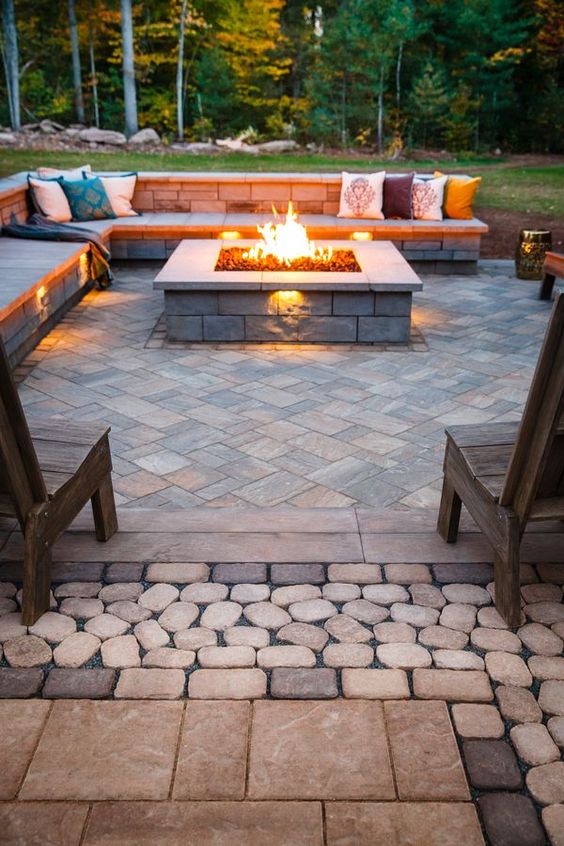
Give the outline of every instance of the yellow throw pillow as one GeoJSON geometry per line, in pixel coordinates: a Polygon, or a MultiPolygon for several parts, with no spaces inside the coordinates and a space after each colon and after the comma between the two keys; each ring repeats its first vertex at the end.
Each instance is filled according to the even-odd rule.
{"type": "MultiPolygon", "coordinates": [[[[481,177],[469,178],[465,177],[449,176],[446,184],[443,205],[443,210],[446,217],[453,219],[469,219],[473,218],[473,210],[472,206],[476,192],[481,181],[481,177]]],[[[443,175],[441,172],[435,172],[434,176],[437,177],[443,175]]]]}

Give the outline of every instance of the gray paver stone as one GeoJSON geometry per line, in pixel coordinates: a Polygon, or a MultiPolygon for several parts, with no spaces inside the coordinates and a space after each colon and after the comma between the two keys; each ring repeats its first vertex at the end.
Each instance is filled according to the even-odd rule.
{"type": "Polygon", "coordinates": [[[338,694],[336,675],[335,670],[328,668],[313,669],[307,668],[283,668],[279,667],[272,670],[271,689],[271,696],[276,699],[322,699],[335,698],[338,694]]]}

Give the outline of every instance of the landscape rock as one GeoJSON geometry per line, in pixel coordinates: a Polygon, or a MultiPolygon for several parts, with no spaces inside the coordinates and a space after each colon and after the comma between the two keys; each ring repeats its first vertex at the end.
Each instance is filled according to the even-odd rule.
{"type": "Polygon", "coordinates": [[[121,146],[127,144],[127,139],[123,133],[110,130],[105,130],[93,127],[80,130],[78,136],[79,140],[86,143],[91,143],[115,146],[121,146]]]}
{"type": "Polygon", "coordinates": [[[161,141],[159,134],[153,128],[146,128],[141,130],[129,137],[128,142],[131,145],[139,146],[148,145],[158,145],[161,141]]]}

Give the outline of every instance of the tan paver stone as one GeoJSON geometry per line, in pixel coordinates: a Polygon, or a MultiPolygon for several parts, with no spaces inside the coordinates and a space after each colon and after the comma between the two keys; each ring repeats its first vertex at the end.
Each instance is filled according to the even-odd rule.
{"type": "Polygon", "coordinates": [[[361,624],[361,623],[344,613],[327,619],[324,625],[325,630],[333,637],[342,642],[353,643],[362,643],[370,641],[372,637],[371,631],[361,624]]]}
{"type": "Polygon", "coordinates": [[[102,643],[100,648],[103,666],[118,669],[136,667],[141,666],[141,660],[139,650],[139,643],[134,635],[125,635],[112,638],[107,640],[102,643]]]}
{"type": "Polygon", "coordinates": [[[391,606],[391,616],[394,622],[403,622],[418,627],[428,627],[436,624],[439,618],[439,611],[433,608],[422,606],[396,603],[391,606]]]}
{"type": "Polygon", "coordinates": [[[7,800],[15,797],[33,754],[47,718],[51,705],[46,701],[36,700],[27,701],[19,700],[14,701],[0,700],[0,725],[4,728],[0,733],[0,759],[2,763],[0,770],[0,799],[7,800]]]}
{"type": "Polygon", "coordinates": [[[184,692],[185,676],[183,669],[141,668],[129,668],[121,671],[114,694],[115,699],[173,700],[181,698],[184,692]]]}
{"type": "Polygon", "coordinates": [[[200,622],[204,627],[218,631],[222,631],[235,625],[241,616],[243,608],[239,603],[228,601],[220,601],[207,606],[202,614],[200,622]]]}
{"type": "Polygon", "coordinates": [[[469,634],[474,629],[476,618],[476,607],[468,604],[453,603],[445,606],[441,612],[439,622],[442,626],[469,634]]]}
{"type": "Polygon", "coordinates": [[[491,705],[464,703],[459,703],[452,706],[452,715],[457,733],[465,739],[482,739],[487,738],[498,739],[503,736],[505,729],[503,722],[496,707],[491,705]]]}
{"type": "Polygon", "coordinates": [[[306,584],[279,587],[273,590],[270,599],[276,605],[288,609],[290,605],[307,601],[321,598],[321,590],[318,586],[306,584]]]}
{"type": "MultiPolygon", "coordinates": [[[[505,621],[494,606],[487,606],[479,609],[477,616],[477,621],[479,625],[488,628],[506,630],[509,628],[505,621]]],[[[522,622],[525,623],[524,615],[522,615],[522,622]]]]}
{"type": "Polygon", "coordinates": [[[525,663],[521,657],[510,653],[500,652],[487,652],[485,658],[486,670],[492,679],[497,682],[504,685],[528,687],[532,684],[532,676],[525,663]]]}
{"type": "Polygon", "coordinates": [[[166,608],[158,618],[158,622],[162,628],[171,633],[175,633],[190,627],[192,623],[196,620],[199,614],[199,610],[198,606],[189,602],[183,601],[181,602],[174,602],[166,608]]]}
{"type": "Polygon", "coordinates": [[[375,702],[333,700],[322,702],[295,701],[281,702],[256,702],[254,708],[247,795],[252,799],[291,798],[354,799],[393,799],[395,794],[386,740],[382,706],[375,702]]]}
{"type": "Polygon", "coordinates": [[[415,696],[422,699],[439,699],[457,702],[488,702],[493,699],[493,694],[487,673],[481,671],[467,670],[430,669],[418,668],[413,671],[413,683],[415,696]]]}
{"type": "Polygon", "coordinates": [[[543,656],[560,656],[564,647],[564,643],[560,637],[549,628],[539,623],[532,623],[522,626],[518,631],[518,635],[523,643],[530,651],[543,656]]]}
{"type": "Polygon", "coordinates": [[[175,647],[179,649],[192,650],[196,651],[205,646],[212,646],[217,644],[217,633],[204,627],[197,627],[178,632],[174,634],[173,639],[175,647]]]}
{"type": "Polygon", "coordinates": [[[251,646],[240,645],[238,646],[206,646],[201,648],[198,653],[198,660],[201,666],[207,668],[253,667],[256,662],[256,654],[255,649],[251,646]]]}
{"type": "Polygon", "coordinates": [[[554,716],[549,719],[547,725],[549,731],[554,741],[560,748],[564,748],[564,716],[554,716]]]}
{"type": "Polygon", "coordinates": [[[115,615],[105,613],[87,621],[84,626],[85,631],[97,637],[102,641],[125,634],[129,628],[129,624],[115,615]]]}
{"type": "Polygon", "coordinates": [[[15,600],[5,597],[0,597],[0,616],[8,613],[12,613],[17,612],[18,606],[15,600]]]}
{"type": "Polygon", "coordinates": [[[333,602],[342,603],[354,600],[361,597],[361,588],[357,585],[347,583],[329,582],[323,586],[322,593],[324,599],[333,602]]]}
{"type": "Polygon", "coordinates": [[[529,723],[515,726],[510,730],[510,738],[519,757],[526,763],[533,766],[549,763],[560,759],[560,752],[544,725],[535,723],[529,723]]]}
{"type": "Polygon", "coordinates": [[[114,602],[127,600],[131,601],[135,601],[140,597],[144,590],[143,586],[141,582],[119,582],[107,585],[102,588],[97,597],[105,603],[109,604],[114,602]]]}
{"type": "Polygon", "coordinates": [[[0,643],[5,643],[6,641],[15,639],[26,634],[29,629],[21,623],[21,612],[15,612],[13,613],[8,613],[0,617],[0,643]]]}
{"type": "Polygon", "coordinates": [[[270,596],[270,586],[263,584],[237,584],[232,587],[230,596],[231,600],[244,605],[257,602],[267,601],[270,596]]]}
{"type": "Polygon", "coordinates": [[[338,582],[351,583],[359,585],[368,584],[376,584],[382,582],[382,576],[381,569],[379,565],[361,563],[355,564],[341,564],[335,563],[328,566],[328,580],[331,582],[338,582]]]}
{"type": "Polygon", "coordinates": [[[564,621],[564,603],[560,602],[537,602],[537,603],[526,605],[523,609],[524,614],[529,618],[535,622],[551,625],[555,623],[564,621]]]}
{"type": "Polygon", "coordinates": [[[426,583],[430,584],[432,580],[430,569],[427,565],[421,564],[407,564],[396,563],[385,565],[386,580],[390,583],[408,585],[419,583],[426,583]]]}
{"type": "Polygon", "coordinates": [[[60,613],[76,619],[89,619],[104,612],[104,606],[101,600],[97,599],[85,599],[70,597],[61,602],[59,608],[60,613]]]}
{"type": "Polygon", "coordinates": [[[564,641],[564,622],[558,622],[551,625],[551,631],[555,633],[558,636],[564,641]]]}
{"type": "Polygon", "coordinates": [[[102,588],[102,582],[83,582],[77,581],[73,582],[64,583],[55,588],[54,593],[55,598],[60,599],[69,597],[84,598],[97,598],[102,588]]]}
{"type": "Polygon", "coordinates": [[[555,804],[543,808],[542,815],[542,821],[549,838],[551,846],[564,846],[564,804],[555,804]]]}
{"type": "Polygon", "coordinates": [[[257,665],[265,669],[270,669],[276,667],[314,667],[316,663],[315,653],[307,647],[298,645],[286,645],[282,646],[268,646],[258,651],[257,658],[257,665]]]}
{"type": "MultiPolygon", "coordinates": [[[[337,615],[338,612],[334,604],[326,600],[320,599],[311,599],[295,602],[289,605],[288,612],[294,621],[308,623],[321,622],[333,616],[337,615]]],[[[351,603],[347,603],[344,608],[345,613],[349,613],[346,609],[351,603]]],[[[362,600],[356,600],[357,603],[362,600]]]]}
{"type": "Polygon", "coordinates": [[[134,625],[144,620],[151,618],[153,612],[130,600],[122,600],[111,604],[106,607],[106,612],[119,618],[130,624],[134,625]]]}
{"type": "Polygon", "coordinates": [[[250,604],[245,607],[243,612],[244,616],[252,625],[270,630],[276,630],[292,622],[292,618],[288,612],[281,608],[273,605],[269,602],[259,602],[250,604]]]}
{"type": "Polygon", "coordinates": [[[56,612],[48,611],[43,613],[33,626],[29,627],[29,634],[34,635],[43,639],[50,643],[58,643],[71,634],[76,632],[77,627],[75,619],[56,612]]]}
{"type": "Polygon", "coordinates": [[[180,742],[173,792],[174,799],[185,800],[201,800],[244,799],[245,790],[247,748],[250,725],[251,708],[249,702],[218,702],[188,701],[180,742]]]}
{"type": "Polygon", "coordinates": [[[321,804],[314,802],[199,802],[134,803],[136,804],[113,803],[94,806],[83,846],[101,846],[118,843],[122,846],[154,846],[158,843],[164,846],[266,846],[322,846],[323,834],[321,804]],[[167,833],[166,845],[163,839],[163,832],[167,833]]]}
{"type": "Polygon", "coordinates": [[[420,631],[418,637],[419,642],[427,646],[448,649],[463,649],[468,643],[468,637],[465,633],[449,629],[437,625],[433,625],[425,628],[420,631]]]}
{"type": "Polygon", "coordinates": [[[562,590],[559,585],[547,583],[535,583],[537,584],[521,585],[521,594],[526,604],[530,604],[544,601],[551,602],[558,602],[562,601],[562,590]]]}
{"type": "Polygon", "coordinates": [[[373,633],[376,640],[381,643],[415,643],[416,639],[416,633],[415,629],[406,623],[390,622],[382,622],[373,627],[373,633]]]}
{"type": "Polygon", "coordinates": [[[180,592],[180,600],[183,602],[206,605],[212,603],[226,600],[229,593],[229,589],[226,585],[210,582],[194,583],[189,585],[180,592]]]}
{"type": "Polygon", "coordinates": [[[442,593],[450,603],[463,604],[470,604],[478,606],[490,605],[492,600],[488,591],[484,588],[478,585],[454,583],[443,586],[442,593]]]}
{"type": "Polygon", "coordinates": [[[142,607],[157,613],[164,611],[171,603],[178,600],[179,596],[179,590],[173,585],[165,583],[157,583],[145,591],[138,599],[138,604],[142,607]]]}
{"type": "Polygon", "coordinates": [[[21,799],[66,800],[163,799],[167,797],[172,775],[178,734],[183,706],[180,702],[131,702],[70,700],[55,702],[20,792],[21,799]],[[64,766],[53,766],[53,761],[64,761],[64,766]]]}
{"type": "Polygon", "coordinates": [[[83,631],[79,631],[70,635],[61,642],[53,651],[53,660],[57,666],[71,668],[77,668],[82,666],[93,657],[98,651],[101,645],[101,641],[93,635],[83,631]]]}
{"type": "Polygon", "coordinates": [[[167,647],[161,647],[148,651],[142,659],[142,666],[147,668],[180,669],[185,669],[193,665],[196,659],[196,655],[194,651],[167,647]]]}
{"type": "Polygon", "coordinates": [[[88,813],[88,804],[58,803],[15,802],[0,805],[0,843],[4,846],[11,844],[19,844],[27,846],[74,846],[79,846],[85,821],[88,813]]]}
{"type": "MultiPolygon", "coordinates": [[[[226,629],[223,633],[224,640],[227,646],[250,646],[256,649],[264,648],[269,645],[270,639],[270,633],[265,629],[241,625],[226,629]]],[[[280,631],[277,636],[280,637],[280,631]]]]}
{"type": "Polygon", "coordinates": [[[376,652],[377,660],[386,667],[407,670],[411,670],[417,667],[430,667],[432,662],[431,655],[427,649],[415,643],[387,643],[377,647],[376,652]]]}
{"type": "Polygon", "coordinates": [[[382,844],[397,846],[459,846],[463,843],[467,846],[483,846],[484,842],[476,810],[470,803],[449,802],[355,803],[334,802],[326,805],[327,846],[376,846],[382,844]]]}
{"type": "Polygon", "coordinates": [[[528,690],[522,687],[504,686],[498,686],[496,689],[496,695],[501,713],[505,719],[520,723],[536,723],[541,722],[542,716],[542,712],[533,694],[528,690]]]}
{"type": "Polygon", "coordinates": [[[564,716],[564,681],[553,680],[543,681],[541,685],[538,699],[538,703],[541,709],[547,714],[554,716],[564,716]]]}
{"type": "Polygon", "coordinates": [[[358,621],[372,626],[388,618],[390,613],[388,607],[379,606],[365,599],[359,599],[343,604],[342,612],[352,618],[358,621]]]}
{"type": "Polygon", "coordinates": [[[445,702],[388,702],[383,705],[399,796],[400,800],[467,800],[470,796],[447,708],[445,702]]]}
{"type": "MultiPolygon", "coordinates": [[[[329,638],[328,633],[319,627],[305,623],[291,623],[278,630],[276,637],[278,641],[290,643],[295,645],[307,647],[317,652],[321,650],[326,644],[329,638]]],[[[339,619],[337,616],[326,622],[339,619]]],[[[267,646],[268,642],[262,645],[267,646]]]]}
{"type": "Polygon", "coordinates": [[[557,761],[532,768],[526,775],[526,784],[533,798],[542,805],[548,805],[564,803],[564,761],[557,761]]]}
{"type": "Polygon", "coordinates": [[[484,670],[484,660],[479,656],[472,652],[464,650],[445,650],[439,649],[433,651],[432,657],[434,665],[440,669],[467,670],[484,670]]]}
{"type": "Polygon", "coordinates": [[[150,619],[137,624],[134,629],[134,634],[144,650],[149,650],[164,646],[169,643],[169,635],[159,624],[156,620],[150,619]]]}
{"type": "Polygon", "coordinates": [[[193,672],[189,677],[188,690],[189,697],[193,699],[260,699],[266,695],[267,677],[263,670],[258,668],[246,669],[200,669],[193,672]]]}
{"type": "Polygon", "coordinates": [[[391,605],[397,602],[409,602],[409,593],[402,585],[394,584],[382,584],[380,585],[367,585],[362,590],[362,594],[364,598],[378,605],[391,605]]]}
{"type": "Polygon", "coordinates": [[[477,648],[486,652],[507,652],[517,654],[522,650],[522,644],[519,637],[512,632],[508,631],[480,627],[473,630],[470,636],[471,644],[477,648]]]}
{"type": "Polygon", "coordinates": [[[4,655],[8,663],[11,667],[22,668],[37,667],[50,662],[52,657],[52,650],[44,640],[34,635],[23,635],[12,640],[5,641],[3,645],[4,655]]]}
{"type": "Polygon", "coordinates": [[[323,651],[323,658],[325,666],[333,668],[352,667],[366,667],[374,661],[374,653],[373,648],[363,643],[337,643],[335,644],[329,644],[323,651]]]}
{"type": "Polygon", "coordinates": [[[394,699],[408,699],[410,695],[408,680],[405,671],[393,669],[344,668],[341,673],[344,696],[349,699],[375,699],[379,700],[394,699]]]}
{"type": "Polygon", "coordinates": [[[409,587],[409,592],[411,596],[412,600],[415,605],[426,606],[440,610],[445,606],[446,600],[440,589],[432,585],[424,583],[414,584],[409,587]]]}
{"type": "Polygon", "coordinates": [[[210,569],[208,565],[204,563],[184,563],[158,562],[149,564],[146,576],[146,581],[154,583],[169,583],[176,584],[183,583],[187,584],[191,583],[208,581],[210,573],[210,569]]]}

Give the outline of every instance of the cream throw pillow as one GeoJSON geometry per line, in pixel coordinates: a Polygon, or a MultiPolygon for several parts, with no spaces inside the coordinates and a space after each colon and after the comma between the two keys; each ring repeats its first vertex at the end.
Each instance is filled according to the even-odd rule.
{"type": "Polygon", "coordinates": [[[102,183],[107,194],[114,213],[118,217],[138,216],[138,214],[132,207],[132,201],[137,179],[137,173],[114,177],[100,176],[102,183]]]}
{"type": "Polygon", "coordinates": [[[415,219],[439,221],[443,220],[443,214],[442,210],[444,191],[448,176],[443,176],[426,180],[416,177],[413,182],[412,196],[413,214],[415,219]]]}
{"type": "Polygon", "coordinates": [[[87,176],[91,176],[92,170],[90,164],[85,164],[85,165],[74,169],[62,170],[49,167],[41,167],[37,168],[37,176],[44,179],[49,178],[64,178],[72,181],[83,178],[84,172],[87,176]]]}
{"type": "Polygon", "coordinates": [[[353,174],[346,172],[342,172],[342,182],[338,217],[345,218],[374,219],[384,219],[382,210],[383,202],[383,187],[386,174],[384,170],[376,173],[368,174],[353,174]]]}
{"type": "Polygon", "coordinates": [[[54,221],[61,223],[66,223],[71,221],[72,217],[70,207],[64,192],[59,182],[55,180],[39,179],[28,177],[29,186],[33,191],[36,203],[43,216],[47,217],[54,221]]]}

